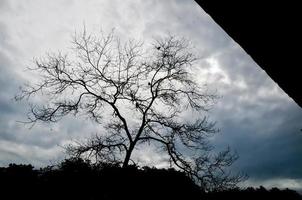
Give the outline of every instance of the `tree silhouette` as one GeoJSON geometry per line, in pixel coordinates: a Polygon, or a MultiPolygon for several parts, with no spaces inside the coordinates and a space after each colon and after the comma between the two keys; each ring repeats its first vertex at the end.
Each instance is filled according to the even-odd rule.
{"type": "Polygon", "coordinates": [[[237,156],[228,149],[217,154],[211,152],[212,148],[209,144],[207,138],[216,133],[215,123],[211,122],[202,113],[210,108],[216,98],[216,95],[208,93],[206,88],[202,87],[191,73],[197,59],[192,52],[188,40],[171,36],[154,41],[150,48],[145,48],[144,44],[133,40],[123,43],[112,34],[97,36],[87,33],[85,29],[81,34],[76,34],[73,39],[73,50],[69,55],[57,54],[48,54],[46,58],[36,60],[34,69],[41,74],[41,81],[35,85],[26,85],[15,99],[20,100],[40,93],[48,98],[48,102],[43,105],[33,105],[28,115],[29,122],[34,123],[38,121],[51,122],[56,122],[68,114],[86,114],[108,131],[98,135],[85,142],[80,142],[76,145],[68,145],[67,150],[71,155],[93,157],[98,161],[110,163],[121,163],[123,167],[127,167],[134,149],[140,145],[152,142],[169,155],[171,165],[181,169],[190,177],[198,182],[202,188],[209,190],[233,187],[243,178],[239,175],[231,176],[225,168],[229,166],[236,160],[237,156]],[[201,118],[185,120],[182,116],[186,112],[197,112],[201,118]]]}

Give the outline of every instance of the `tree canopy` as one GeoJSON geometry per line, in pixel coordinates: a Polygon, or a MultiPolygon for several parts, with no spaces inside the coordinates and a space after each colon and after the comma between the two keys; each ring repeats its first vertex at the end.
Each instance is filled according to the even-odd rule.
{"type": "Polygon", "coordinates": [[[113,32],[107,35],[102,34],[98,35],[88,34],[85,29],[81,34],[76,34],[73,39],[73,48],[69,54],[49,54],[45,57],[36,60],[33,70],[38,71],[41,76],[40,82],[24,87],[17,99],[29,98],[35,95],[47,96],[48,101],[41,105],[32,105],[28,116],[29,122],[34,123],[38,121],[49,122],[57,122],[65,116],[71,114],[84,114],[88,116],[106,130],[87,141],[66,147],[68,153],[74,156],[83,156],[107,163],[119,163],[124,167],[128,167],[133,150],[149,143],[153,143],[169,156],[170,163],[184,172],[190,177],[198,182],[202,188],[209,190],[216,190],[235,187],[243,177],[239,175],[232,176],[226,169],[238,158],[228,149],[216,154],[212,152],[212,147],[208,142],[208,138],[217,132],[214,122],[209,121],[205,113],[211,106],[216,98],[215,94],[208,93],[206,88],[202,86],[192,72],[197,60],[187,39],[170,36],[155,40],[148,46],[134,40],[123,43],[115,36],[113,32]],[[184,112],[196,112],[195,117],[188,120],[183,118],[184,112]]]}

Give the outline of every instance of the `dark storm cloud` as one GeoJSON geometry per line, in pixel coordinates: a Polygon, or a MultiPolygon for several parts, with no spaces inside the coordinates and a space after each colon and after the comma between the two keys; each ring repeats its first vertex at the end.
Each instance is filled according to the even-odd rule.
{"type": "MultiPolygon", "coordinates": [[[[255,158],[257,158],[256,163],[246,167],[250,172],[253,176],[258,177],[258,176],[267,177],[298,178],[302,179],[302,162],[300,156],[302,152],[301,144],[302,140],[300,129],[301,120],[296,120],[302,118],[301,112],[297,113],[293,110],[291,114],[296,118],[294,119],[286,118],[271,135],[264,137],[263,141],[258,144],[259,149],[257,153],[255,158]]],[[[284,113],[279,113],[281,116],[284,113]]],[[[275,119],[270,116],[273,120],[275,119]]],[[[273,114],[277,114],[277,112],[273,114]]]]}
{"type": "MultiPolygon", "coordinates": [[[[228,120],[220,120],[220,125],[222,128],[223,136],[216,141],[222,145],[228,144],[239,153],[240,158],[236,165],[239,169],[243,170],[252,177],[260,179],[279,178],[302,178],[302,171],[301,167],[302,163],[300,156],[302,152],[301,144],[302,138],[299,128],[301,121],[301,112],[295,112],[293,109],[292,118],[287,118],[277,126],[269,127],[257,127],[257,123],[253,121],[255,119],[246,119],[238,121],[228,120]]],[[[266,121],[268,117],[272,120],[278,121],[278,115],[284,115],[283,110],[274,110],[272,114],[266,117],[266,114],[256,119],[266,121]],[[276,114],[276,119],[272,116],[276,114]]]]}
{"type": "Polygon", "coordinates": [[[229,80],[229,84],[216,83],[218,90],[223,96],[223,97],[214,109],[213,114],[222,133],[214,139],[217,146],[223,146],[229,145],[236,150],[240,157],[234,167],[245,172],[254,180],[258,180],[258,182],[279,178],[288,179],[302,179],[302,162],[300,158],[302,151],[301,145],[302,139],[301,129],[302,119],[302,110],[269,78],[266,73],[254,64],[248,56],[230,49],[228,51],[222,52],[217,56],[220,64],[229,80]],[[240,82],[245,87],[238,87],[240,82]]]}

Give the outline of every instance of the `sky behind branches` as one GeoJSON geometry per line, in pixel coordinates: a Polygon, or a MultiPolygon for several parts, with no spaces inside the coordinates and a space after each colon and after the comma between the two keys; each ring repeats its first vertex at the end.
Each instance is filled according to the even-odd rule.
{"type": "MultiPolygon", "coordinates": [[[[87,1],[75,0],[29,0],[25,1],[9,0],[0,0],[0,165],[4,166],[12,162],[21,163],[31,163],[37,166],[44,166],[60,160],[65,157],[64,151],[61,146],[65,145],[72,139],[83,139],[99,132],[98,126],[86,120],[69,117],[56,124],[36,124],[31,130],[16,121],[26,120],[27,102],[14,102],[13,97],[18,92],[18,88],[26,82],[30,82],[37,77],[25,68],[33,65],[32,59],[42,57],[48,52],[69,52],[71,45],[71,37],[75,31],[81,31],[84,24],[88,31],[96,32],[101,29],[106,33],[114,29],[116,34],[123,40],[135,38],[148,44],[152,39],[171,34],[182,36],[191,40],[200,59],[198,64],[200,67],[198,76],[201,82],[205,83],[222,97],[208,114],[212,120],[217,121],[217,126],[221,131],[212,141],[219,149],[228,146],[237,151],[240,157],[233,168],[247,173],[250,177],[246,184],[288,187],[295,189],[302,189],[302,131],[302,110],[239,46],[192,0],[125,0],[121,1],[113,0],[91,0],[87,1]]],[[[135,156],[143,163],[159,166],[165,166],[163,157],[150,146],[142,151],[136,152],[135,156]]]]}

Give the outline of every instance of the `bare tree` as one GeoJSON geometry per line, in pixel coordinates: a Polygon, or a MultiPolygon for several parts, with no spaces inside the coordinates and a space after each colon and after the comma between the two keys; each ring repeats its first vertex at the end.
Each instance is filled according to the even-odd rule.
{"type": "Polygon", "coordinates": [[[100,134],[86,142],[68,146],[67,150],[70,154],[78,156],[94,156],[97,160],[107,162],[121,162],[123,167],[128,166],[134,148],[145,143],[154,143],[168,154],[172,165],[184,171],[191,177],[200,183],[203,188],[214,189],[228,187],[233,187],[241,180],[242,176],[231,176],[225,169],[236,160],[236,156],[228,150],[215,154],[211,153],[212,148],[209,144],[207,138],[216,133],[215,123],[209,122],[207,117],[185,120],[181,116],[185,111],[196,112],[202,117],[201,111],[207,111],[217,96],[207,93],[206,88],[202,88],[190,73],[197,59],[192,52],[188,41],[171,36],[154,41],[150,49],[144,49],[143,43],[132,41],[123,43],[115,37],[113,33],[99,37],[89,34],[84,30],[80,35],[76,35],[73,39],[73,51],[68,55],[56,54],[48,55],[45,59],[36,60],[34,69],[41,74],[41,81],[35,86],[26,86],[17,99],[27,98],[40,93],[48,97],[49,103],[43,106],[33,105],[27,119],[32,123],[39,121],[50,122],[56,122],[66,115],[82,113],[86,114],[105,128],[108,132],[100,134]],[[103,110],[111,111],[109,116],[103,116],[103,110]]]}

